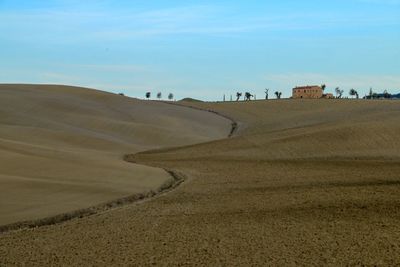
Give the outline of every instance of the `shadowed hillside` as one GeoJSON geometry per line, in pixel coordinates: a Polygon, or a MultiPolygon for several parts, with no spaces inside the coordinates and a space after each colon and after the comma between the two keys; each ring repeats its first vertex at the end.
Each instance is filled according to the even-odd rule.
{"type": "Polygon", "coordinates": [[[33,85],[0,85],[0,225],[21,220],[40,218],[85,207],[140,192],[156,189],[172,177],[160,169],[130,164],[122,160],[124,154],[155,148],[197,143],[225,137],[230,127],[230,122],[213,114],[156,102],[145,102],[104,92],[76,87],[33,85]]]}

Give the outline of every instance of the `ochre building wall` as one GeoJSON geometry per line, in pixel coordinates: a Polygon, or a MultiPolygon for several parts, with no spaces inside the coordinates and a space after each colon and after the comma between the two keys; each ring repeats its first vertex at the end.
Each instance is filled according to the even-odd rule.
{"type": "Polygon", "coordinates": [[[317,86],[313,86],[311,87],[299,87],[293,88],[292,98],[303,98],[307,99],[322,98],[323,96],[323,91],[321,87],[317,86]]]}

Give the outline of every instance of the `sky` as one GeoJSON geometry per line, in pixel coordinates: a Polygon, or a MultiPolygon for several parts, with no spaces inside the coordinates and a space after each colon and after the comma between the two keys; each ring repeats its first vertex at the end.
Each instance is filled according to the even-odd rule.
{"type": "Polygon", "coordinates": [[[330,1],[302,0],[261,1],[153,0],[121,0],[117,1],[101,0],[53,0],[0,0],[0,83],[45,83],[84,86],[143,98],[146,92],[174,93],[176,98],[190,97],[206,100],[221,100],[225,93],[227,99],[238,92],[250,91],[259,98],[263,98],[265,88],[269,88],[270,92],[283,91],[283,97],[290,97],[292,88],[299,85],[327,84],[327,92],[333,92],[337,86],[348,92],[350,88],[356,88],[362,97],[372,87],[374,91],[381,92],[385,89],[392,93],[400,93],[400,0],[334,0],[330,1]]]}

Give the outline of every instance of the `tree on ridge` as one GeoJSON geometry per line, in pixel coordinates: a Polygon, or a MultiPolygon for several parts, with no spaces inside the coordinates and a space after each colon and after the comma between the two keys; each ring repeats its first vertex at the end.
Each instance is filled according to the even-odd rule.
{"type": "Polygon", "coordinates": [[[246,101],[250,101],[252,96],[253,96],[250,92],[246,92],[245,95],[245,99],[246,101]]]}
{"type": "Polygon", "coordinates": [[[354,97],[355,95],[358,100],[359,96],[358,93],[353,87],[351,90],[350,88],[349,95],[354,97]]]}
{"type": "Polygon", "coordinates": [[[266,87],[265,92],[266,96],[265,99],[268,100],[269,96],[269,89],[267,88],[266,87]]]}
{"type": "Polygon", "coordinates": [[[242,95],[242,93],[241,92],[237,92],[236,95],[237,98],[236,101],[239,101],[242,95]]]}
{"type": "Polygon", "coordinates": [[[340,98],[338,99],[342,98],[342,94],[344,93],[344,90],[341,90],[338,86],[337,88],[336,86],[335,91],[337,98],[340,98]]]}

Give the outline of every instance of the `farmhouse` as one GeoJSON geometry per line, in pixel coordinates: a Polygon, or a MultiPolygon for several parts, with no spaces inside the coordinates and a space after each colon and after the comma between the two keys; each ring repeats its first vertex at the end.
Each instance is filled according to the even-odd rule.
{"type": "Polygon", "coordinates": [[[302,87],[297,87],[293,88],[293,91],[292,98],[304,98],[308,99],[313,98],[322,98],[323,94],[323,92],[322,87],[318,86],[300,86],[302,87]]]}
{"type": "Polygon", "coordinates": [[[334,98],[332,94],[324,94],[324,91],[321,86],[300,86],[302,87],[297,87],[293,88],[292,98],[297,99],[302,98],[307,99],[311,99],[330,98],[334,98]]]}

